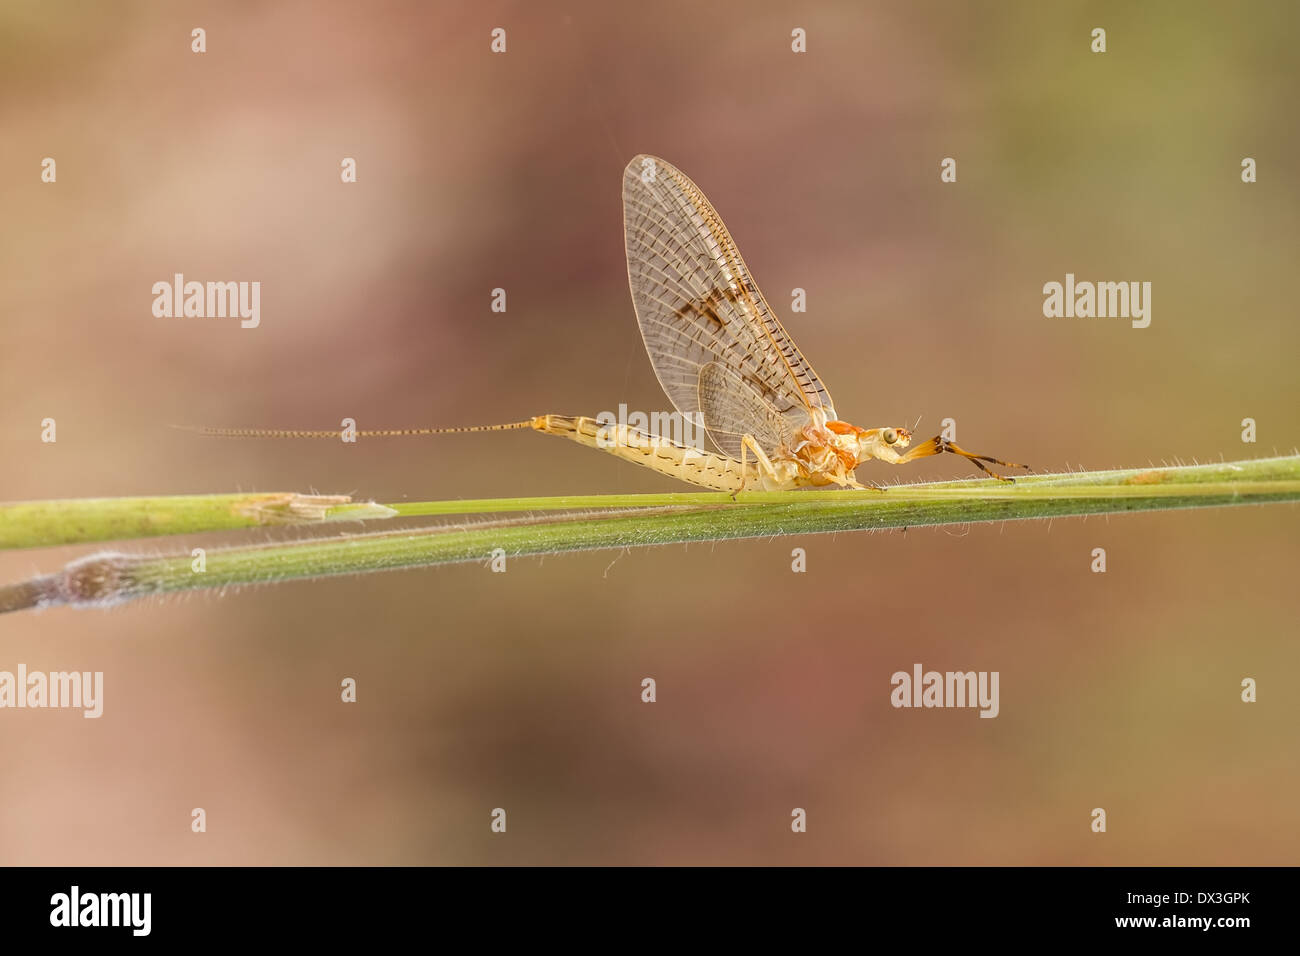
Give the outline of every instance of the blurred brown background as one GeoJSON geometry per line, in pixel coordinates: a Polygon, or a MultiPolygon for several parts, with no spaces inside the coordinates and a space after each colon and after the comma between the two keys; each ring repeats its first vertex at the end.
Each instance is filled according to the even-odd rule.
{"type": "MultiPolygon", "coordinates": [[[[522,433],[357,444],[222,442],[171,430],[170,423],[326,428],[351,415],[364,427],[513,421],[536,413],[665,408],[637,330],[625,282],[619,190],[623,165],[640,150],[661,155],[694,177],[723,215],[772,302],[850,420],[869,426],[957,418],[962,443],[1050,470],[1288,453],[1300,436],[1294,282],[1299,216],[1294,4],[502,3],[10,3],[0,9],[0,461],[0,499],[264,490],[351,493],[380,501],[682,489],[663,478],[569,443],[522,433]],[[262,282],[262,323],[153,318],[151,285],[178,271],[193,279],[262,282]],[[1042,285],[1069,272],[1082,279],[1152,281],[1153,323],[1042,317],[1042,285]],[[808,313],[789,314],[789,289],[807,289],[808,313]],[[358,159],[358,184],[339,183],[342,157],[358,159]],[[489,54],[489,31],[507,29],[508,53],[489,54]],[[1242,157],[1259,161],[1259,183],[1240,183],[1242,157]],[[57,159],[58,184],[39,182],[43,156],[57,159]],[[944,156],[958,159],[958,183],[939,183],[944,156]],[[45,416],[58,419],[58,444],[38,441],[45,416]],[[1108,53],[1088,51],[1095,26],[1108,29],[1108,53]],[[508,289],[508,313],[488,311],[495,286],[508,289]],[[1245,416],[1259,421],[1259,444],[1239,440],[1245,416]],[[206,28],[208,53],[190,53],[191,28],[206,28]],[[808,30],[808,53],[790,53],[792,28],[808,30]]],[[[68,711],[0,711],[0,861],[8,863],[598,863],[1297,864],[1300,856],[1294,507],[1284,506],[517,559],[503,576],[472,565],[0,618],[0,668],[104,670],[105,716],[94,722],[68,711]],[[889,674],[912,666],[1001,671],[1001,715],[891,709],[889,674]],[[632,598],[657,604],[652,620],[622,615],[632,598]],[[356,706],[337,702],[343,676],[359,680],[356,706]],[[1259,680],[1260,702],[1238,702],[1243,676],[1259,680]],[[508,809],[508,835],[488,832],[493,807],[508,809]],[[639,702],[642,677],[658,679],[659,703],[639,702]],[[1109,573],[1089,573],[1092,548],[1107,548],[1109,573]],[[808,549],[808,574],[790,573],[792,547],[808,549]],[[809,810],[808,834],[788,830],[794,806],[809,810]],[[1095,806],[1108,809],[1109,833],[1088,831],[1095,806]],[[208,810],[208,833],[190,834],[194,806],[208,810]]],[[[56,569],[88,547],[0,554],[0,581],[56,569]]],[[[963,462],[946,458],[910,466],[908,480],[966,476],[963,462]]],[[[167,552],[273,534],[130,543],[167,552]]],[[[861,469],[863,479],[901,477],[882,464],[861,469]]]]}

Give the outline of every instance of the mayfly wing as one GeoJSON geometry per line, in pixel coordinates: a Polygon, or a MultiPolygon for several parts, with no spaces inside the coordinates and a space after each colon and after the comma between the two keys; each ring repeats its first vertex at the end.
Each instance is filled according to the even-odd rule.
{"type": "Polygon", "coordinates": [[[683,414],[699,413],[700,370],[714,360],[731,370],[761,398],[797,428],[809,421],[812,408],[824,409],[829,420],[836,417],[828,391],[769,307],[720,217],[696,185],[669,162],[640,154],[625,168],[623,194],[626,251],[631,294],[646,348],[658,379],[672,403],[683,414]]]}
{"type": "Polygon", "coordinates": [[[790,418],[780,413],[732,370],[718,362],[709,362],[701,369],[698,380],[699,403],[705,429],[711,439],[723,453],[733,458],[740,458],[743,437],[748,434],[753,437],[764,451],[770,454],[779,449],[789,453],[793,450],[798,440],[796,428],[790,418]]]}

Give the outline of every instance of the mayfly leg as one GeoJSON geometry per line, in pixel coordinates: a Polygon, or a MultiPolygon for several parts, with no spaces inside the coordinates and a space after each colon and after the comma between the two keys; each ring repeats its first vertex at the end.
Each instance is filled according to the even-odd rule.
{"type": "Polygon", "coordinates": [[[982,471],[999,480],[1007,482],[1014,482],[1014,478],[998,474],[984,464],[986,462],[1009,468],[1021,468],[1031,471],[1030,467],[1022,464],[1007,462],[991,456],[981,455],[970,452],[941,436],[936,436],[900,456],[895,463],[902,464],[919,459],[945,453],[955,454],[968,460],[982,471]]]}
{"type": "MultiPolygon", "coordinates": [[[[740,459],[742,473],[748,474],[748,461],[749,453],[753,454],[762,473],[772,480],[776,480],[777,472],[770,459],[755,439],[747,434],[742,437],[740,459]]],[[[745,490],[748,481],[747,477],[741,487],[732,493],[733,500],[738,492],[745,490]]]]}

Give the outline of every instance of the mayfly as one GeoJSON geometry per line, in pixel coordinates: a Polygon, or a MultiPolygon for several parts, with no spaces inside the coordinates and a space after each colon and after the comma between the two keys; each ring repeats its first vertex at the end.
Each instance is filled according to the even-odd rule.
{"type": "MultiPolygon", "coordinates": [[[[985,466],[1026,467],[969,452],[939,435],[909,450],[911,431],[903,426],[861,428],[839,419],[827,388],[785,330],[752,277],[723,221],[697,186],[678,169],[661,159],[640,154],[624,169],[623,204],[627,266],[632,299],[645,346],[661,386],[679,413],[702,426],[721,454],[700,449],[624,425],[589,418],[549,414],[500,425],[356,431],[363,438],[531,428],[597,448],[691,484],[733,493],[748,489],[780,490],[830,486],[863,488],[853,474],[858,465],[872,458],[898,465],[946,452],[962,456],[993,477],[1011,481],[985,466]]],[[[231,437],[338,438],[340,431],[203,428],[204,433],[231,437]]]]}

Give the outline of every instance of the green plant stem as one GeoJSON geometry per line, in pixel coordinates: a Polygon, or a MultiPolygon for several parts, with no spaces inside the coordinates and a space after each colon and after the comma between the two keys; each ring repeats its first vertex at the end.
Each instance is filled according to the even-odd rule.
{"type": "MultiPolygon", "coordinates": [[[[290,493],[237,494],[53,500],[0,504],[0,550],[181,534],[287,524],[306,524],[413,517],[607,509],[717,507],[731,509],[807,502],[808,492],[754,492],[733,496],[715,492],[498,498],[396,503],[352,502],[347,496],[313,496],[290,493]]],[[[1039,498],[1050,487],[1054,497],[1103,499],[1265,494],[1284,492],[1286,480],[1300,481],[1299,459],[1294,456],[1231,464],[1024,476],[1009,484],[981,478],[914,485],[893,485],[869,492],[824,490],[815,492],[821,502],[879,503],[922,500],[1011,501],[1039,498]]]]}
{"type": "MultiPolygon", "coordinates": [[[[741,505],[727,505],[724,496],[703,496],[712,507],[663,507],[651,512],[609,512],[556,519],[508,519],[468,526],[396,531],[208,551],[203,571],[195,571],[190,555],[162,557],[108,553],[71,562],[63,571],[0,589],[0,611],[37,606],[106,606],[148,595],[469,561],[487,561],[497,549],[510,557],[570,551],[766,536],[982,522],[1293,501],[1300,500],[1300,456],[1231,463],[1038,476],[1009,485],[988,481],[961,482],[846,493],[805,493],[744,496],[741,505]]],[[[666,496],[609,496],[598,500],[646,504],[666,496]]],[[[446,504],[482,507],[482,502],[446,504]]]]}
{"type": "Polygon", "coordinates": [[[391,517],[395,512],[372,502],[353,502],[346,496],[325,496],[288,493],[263,493],[50,500],[0,504],[0,550],[247,528],[272,525],[297,524],[391,517]]]}

